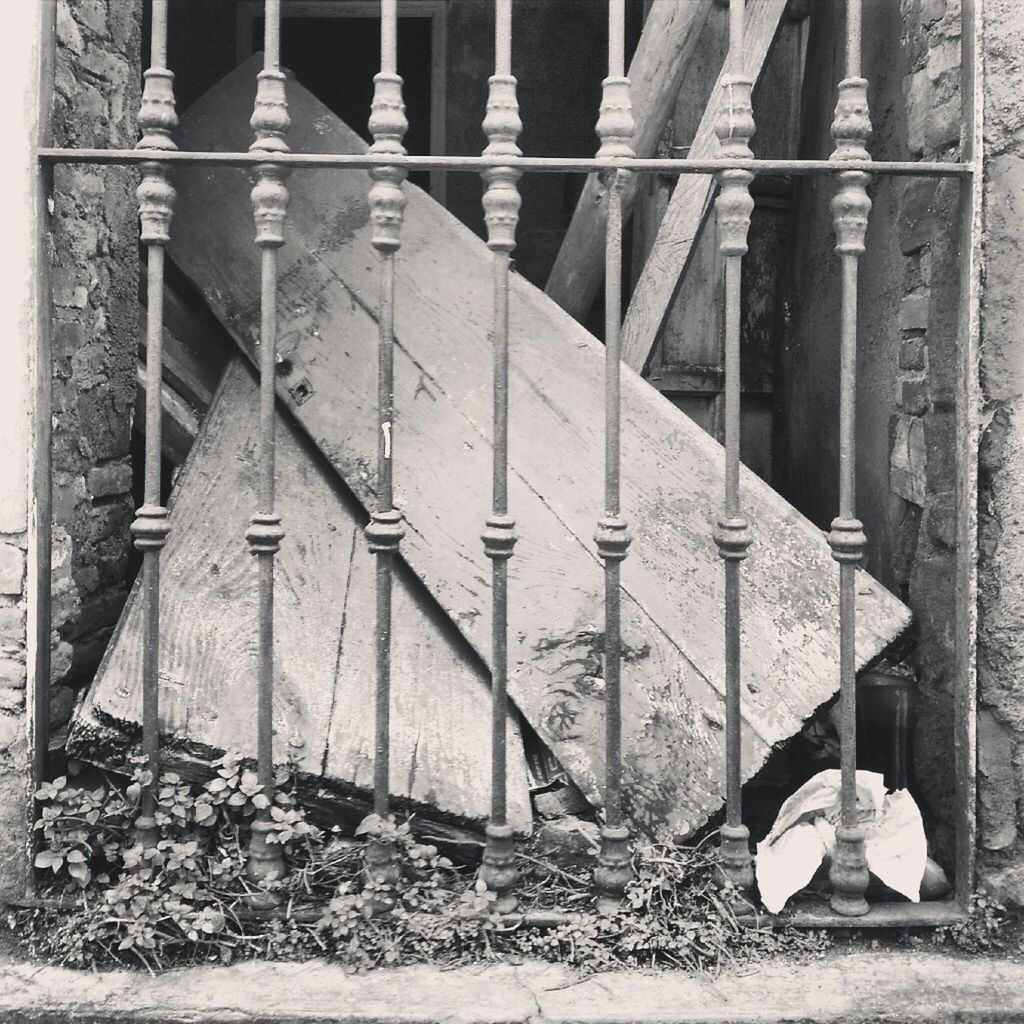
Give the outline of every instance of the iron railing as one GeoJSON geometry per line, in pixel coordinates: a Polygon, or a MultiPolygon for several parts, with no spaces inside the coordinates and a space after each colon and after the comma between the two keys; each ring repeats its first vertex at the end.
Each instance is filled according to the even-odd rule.
{"type": "MultiPolygon", "coordinates": [[[[740,276],[753,206],[749,187],[756,173],[835,175],[833,210],[842,277],[840,440],[840,504],[828,539],[839,568],[842,810],[837,855],[832,869],[834,924],[855,917],[859,925],[943,922],[967,906],[973,878],[972,579],[971,492],[975,444],[976,237],[979,177],[974,73],[975,11],[971,0],[962,3],[962,94],[964,126],[960,162],[872,161],[864,145],[870,132],[866,81],[860,76],[861,0],[846,2],[846,65],[833,124],[835,150],[829,160],[761,160],[752,158],[751,80],[743,68],[744,0],[729,1],[729,50],[718,159],[636,158],[630,146],[634,123],[624,61],[624,0],[608,0],[609,54],[597,127],[600,146],[594,159],[523,156],[516,144],[521,127],[511,66],[513,0],[496,0],[495,61],[483,127],[489,143],[481,156],[407,156],[402,143],[407,126],[396,60],[397,0],[381,0],[381,59],[369,124],[374,143],[365,154],[290,153],[284,138],[289,122],[280,54],[281,0],[265,0],[264,68],[260,73],[252,126],[257,137],[249,152],[181,152],[174,147],[173,74],[166,68],[168,0],[153,0],[151,56],[139,118],[142,137],[135,150],[38,148],[42,172],[59,163],[139,165],[141,238],[148,251],[146,494],[131,530],[144,557],[145,644],[142,743],[150,775],[137,828],[140,841],[155,842],[154,787],[159,755],[160,554],[170,528],[159,490],[163,264],[175,194],[167,176],[174,163],[250,166],[256,172],[252,200],[262,264],[261,294],[259,486],[247,540],[259,566],[257,765],[265,793],[273,788],[273,661],[274,555],[285,535],[274,504],[274,371],[277,324],[277,250],[286,239],[287,175],[297,169],[369,170],[372,243],[380,262],[377,499],[365,534],[376,559],[376,708],[373,810],[383,818],[389,811],[388,778],[392,572],[403,534],[401,513],[394,507],[392,469],[394,452],[393,335],[396,274],[404,207],[403,179],[414,168],[483,174],[483,204],[493,264],[493,497],[482,540],[492,566],[492,803],[480,876],[505,912],[515,908],[514,838],[506,819],[505,731],[508,665],[508,566],[517,539],[508,501],[509,349],[509,275],[521,200],[516,183],[524,172],[601,172],[607,199],[605,298],[605,500],[595,539],[605,574],[605,651],[606,770],[601,848],[594,880],[600,904],[620,901],[630,878],[629,836],[622,809],[620,690],[620,567],[631,541],[620,503],[620,353],[623,191],[631,174],[716,174],[720,188],[716,206],[725,277],[725,486],[723,513],[714,534],[725,572],[726,730],[726,819],[721,831],[721,872],[743,891],[754,883],[748,833],[741,820],[741,566],[753,538],[739,502],[740,276]],[[863,836],[856,816],[855,573],[867,545],[855,502],[857,274],[871,204],[866,192],[871,174],[961,178],[961,304],[958,460],[960,504],[958,682],[954,747],[958,763],[957,905],[868,907],[863,836]]],[[[267,816],[259,815],[248,853],[251,878],[272,879],[286,870],[278,847],[266,842],[267,816]]],[[[366,852],[366,876],[378,884],[399,878],[398,851],[381,836],[370,836],[366,852]]],[[[35,772],[42,775],[47,738],[44,724],[35,723],[35,772]]]]}

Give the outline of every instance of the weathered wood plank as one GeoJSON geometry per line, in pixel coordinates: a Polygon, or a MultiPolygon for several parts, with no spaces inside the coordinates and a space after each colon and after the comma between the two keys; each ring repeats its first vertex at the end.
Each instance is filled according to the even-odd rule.
{"type": "MultiPolygon", "coordinates": [[[[638,156],[651,157],[675,103],[684,75],[714,0],[662,0],[650,8],[636,51],[629,67],[635,125],[633,148],[638,156]]],[[[581,321],[586,317],[603,279],[605,238],[607,215],[603,189],[598,174],[590,174],[587,179],[545,287],[546,293],[572,316],[581,321]]],[[[623,216],[628,220],[636,199],[639,182],[634,178],[623,192],[623,216]]]]}
{"type": "MultiPolygon", "coordinates": [[[[603,687],[601,677],[603,573],[591,539],[602,505],[603,439],[593,425],[603,421],[603,347],[540,291],[514,276],[511,294],[510,506],[522,536],[510,565],[510,694],[591,800],[600,801],[603,760],[603,687]]],[[[634,373],[623,378],[623,497],[636,542],[623,568],[624,746],[633,822],[648,831],[689,832],[720,805],[723,780],[722,569],[710,536],[722,494],[722,449],[634,373]]],[[[409,527],[402,547],[409,564],[482,658],[490,656],[488,565],[478,537],[490,503],[491,258],[483,242],[415,187],[410,189],[397,275],[395,481],[409,527]]],[[[372,467],[376,445],[375,392],[377,264],[370,241],[364,172],[299,171],[291,176],[288,241],[281,253],[279,397],[364,504],[372,500],[372,467]]],[[[752,512],[758,543],[745,571],[745,655],[747,678],[744,772],[748,775],[836,689],[837,642],[834,567],[822,534],[758,479],[743,474],[743,505],[752,512]]],[[[258,325],[258,254],[252,243],[247,178],[235,169],[181,168],[172,255],[251,358],[258,325]]],[[[245,146],[255,67],[250,61],[224,80],[183,118],[182,143],[196,150],[245,146]]],[[[363,142],[301,87],[290,82],[291,144],[296,151],[359,151],[363,142]]],[[[902,631],[910,619],[906,609],[865,574],[857,653],[862,664],[902,631]]]]}
{"type": "MultiPolygon", "coordinates": [[[[656,239],[635,287],[622,328],[623,361],[639,372],[643,370],[675,295],[701,228],[710,207],[715,185],[713,175],[681,175],[664,214],[656,239]]],[[[745,66],[748,74],[757,82],[787,5],[787,0],[761,0],[749,8],[744,43],[745,66]]],[[[692,159],[709,159],[718,156],[720,145],[714,130],[721,103],[721,74],[713,89],[687,155],[692,159]]]]}
{"type": "MultiPolygon", "coordinates": [[[[171,516],[172,533],[162,559],[161,732],[177,748],[255,751],[256,613],[256,567],[243,539],[255,495],[258,397],[254,376],[236,356],[208,414],[177,491],[171,516]]],[[[292,756],[302,773],[366,791],[372,784],[374,662],[373,645],[373,564],[362,535],[363,511],[289,420],[279,418],[277,450],[278,506],[288,535],[276,559],[275,722],[277,756],[292,756]]],[[[403,565],[395,582],[391,791],[397,798],[462,819],[484,821],[489,810],[489,687],[486,671],[403,565]]],[[[93,686],[84,719],[119,724],[141,722],[142,603],[132,594],[93,686]]],[[[511,717],[508,730],[510,822],[521,831],[529,831],[532,816],[520,732],[511,717]]]]}

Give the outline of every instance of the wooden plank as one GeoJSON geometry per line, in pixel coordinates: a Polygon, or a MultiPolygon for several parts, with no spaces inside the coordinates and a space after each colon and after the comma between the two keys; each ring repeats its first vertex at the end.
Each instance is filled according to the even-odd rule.
{"type": "MultiPolygon", "coordinates": [[[[633,146],[637,156],[652,156],[675,103],[685,73],[713,4],[713,0],[663,0],[650,8],[630,69],[635,127],[633,146]]],[[[603,279],[604,243],[607,219],[604,191],[597,174],[590,174],[587,179],[547,282],[545,292],[575,318],[582,321],[588,313],[603,279]]],[[[639,182],[635,177],[623,192],[623,216],[628,219],[636,199],[639,182]]]]}
{"type": "MultiPolygon", "coordinates": [[[[536,288],[514,275],[510,296],[511,342],[510,506],[522,535],[510,565],[510,694],[591,801],[600,802],[603,761],[603,573],[591,539],[602,508],[603,422],[603,346],[536,288]]],[[[626,371],[623,381],[623,496],[636,541],[623,568],[624,748],[633,824],[650,832],[688,833],[720,806],[724,773],[723,727],[722,571],[711,535],[722,494],[722,449],[637,375],[626,371]]],[[[409,527],[402,547],[410,566],[485,661],[490,651],[490,573],[478,536],[490,505],[491,267],[485,244],[417,188],[410,188],[397,274],[395,481],[409,527]]],[[[281,251],[279,396],[363,504],[371,501],[376,435],[375,402],[377,260],[371,247],[365,173],[310,170],[291,175],[288,242],[281,251]]],[[[744,772],[749,777],[773,745],[793,735],[807,716],[835,693],[838,646],[834,566],[822,534],[760,481],[745,472],[741,488],[759,540],[745,569],[745,654],[747,677],[744,772]]],[[[251,359],[257,337],[260,277],[245,174],[232,168],[182,167],[172,255],[251,359]]],[[[256,65],[251,61],[228,76],[182,119],[182,144],[198,150],[244,147],[256,65]]],[[[362,151],[363,142],[299,85],[289,83],[290,143],[297,152],[362,151]]],[[[857,645],[861,665],[899,635],[910,621],[907,609],[864,574],[857,645]]]]}
{"type": "MultiPolygon", "coordinates": [[[[162,454],[173,466],[182,466],[186,461],[199,427],[199,420],[193,407],[187,402],[171,387],[165,383],[161,390],[162,423],[161,430],[162,454]]],[[[138,361],[137,366],[135,401],[135,411],[132,421],[132,428],[140,436],[144,436],[146,392],[147,382],[144,362],[138,361]]]]}
{"type": "MultiPolygon", "coordinates": [[[[636,371],[642,371],[674,298],[694,245],[711,204],[715,184],[713,175],[681,175],[670,200],[653,246],[634,290],[622,329],[623,360],[636,371]]],[[[748,10],[744,50],[747,73],[757,82],[785,11],[787,0],[762,0],[748,10]]],[[[714,130],[721,103],[721,74],[712,91],[688,154],[690,159],[708,159],[717,157],[721,148],[714,130]]]]}
{"type": "MultiPolygon", "coordinates": [[[[233,750],[255,753],[256,567],[243,539],[255,494],[258,394],[252,373],[236,356],[205,422],[174,498],[170,539],[162,558],[161,733],[174,748],[196,752],[233,750]]],[[[275,728],[277,756],[291,756],[305,775],[362,792],[372,787],[374,653],[372,640],[373,562],[362,536],[363,511],[292,423],[282,416],[278,426],[277,461],[278,506],[288,535],[276,560],[275,728]]],[[[396,579],[391,764],[391,792],[408,806],[482,823],[489,811],[489,686],[485,669],[403,566],[396,579]]],[[[73,745],[89,748],[90,721],[129,730],[141,720],[142,604],[133,592],[96,678],[73,745]]],[[[510,822],[521,832],[530,830],[532,817],[522,739],[512,718],[508,726],[510,822]]]]}

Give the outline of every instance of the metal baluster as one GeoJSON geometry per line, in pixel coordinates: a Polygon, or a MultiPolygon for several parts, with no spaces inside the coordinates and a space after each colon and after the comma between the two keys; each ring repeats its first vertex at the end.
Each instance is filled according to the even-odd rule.
{"type": "MultiPolygon", "coordinates": [[[[395,264],[406,200],[401,186],[407,171],[395,166],[380,166],[369,171],[374,184],[368,193],[373,227],[372,243],[380,258],[378,361],[377,503],[365,532],[369,549],[376,557],[376,697],[375,712],[374,813],[384,820],[389,813],[389,733],[393,563],[404,535],[401,513],[393,506],[393,367],[395,264]]],[[[374,139],[370,153],[383,155],[405,155],[402,140],[408,126],[402,96],[402,79],[397,73],[397,0],[381,0],[381,70],[374,78],[375,87],[368,127],[374,139]]],[[[401,876],[396,846],[380,835],[371,835],[365,854],[366,878],[378,885],[396,886],[401,876]]],[[[387,900],[377,902],[382,910],[387,900]]]]}
{"type": "MultiPolygon", "coordinates": [[[[832,909],[846,916],[863,916],[869,908],[864,896],[868,880],[863,831],[858,820],[856,785],[856,691],[855,600],[857,567],[864,557],[866,541],[862,523],[856,518],[855,479],[855,432],[858,259],[863,251],[871,203],[866,190],[870,175],[860,171],[845,171],[838,174],[838,190],[832,202],[838,253],[842,264],[840,427],[840,507],[828,537],[834,558],[839,564],[840,608],[840,663],[841,819],[837,831],[837,847],[829,877],[833,886],[832,909]]],[[[847,0],[847,75],[838,85],[839,94],[832,131],[836,146],[831,158],[835,162],[871,159],[865,146],[871,130],[867,98],[867,81],[860,76],[861,0],[847,0]]]]}
{"type": "MultiPolygon", "coordinates": [[[[142,180],[136,192],[140,208],[141,240],[147,247],[146,441],[144,499],[131,526],[135,547],[143,553],[144,632],[143,675],[143,750],[150,779],[142,791],[141,812],[135,824],[135,840],[146,847],[154,846],[159,838],[155,818],[157,778],[159,765],[159,640],[160,555],[169,533],[168,511],[161,503],[161,419],[164,251],[169,239],[169,227],[176,194],[168,179],[166,165],[158,160],[141,163],[142,180]]],[[[166,151],[177,149],[170,136],[177,123],[173,91],[173,73],[165,67],[167,48],[167,0],[152,0],[151,65],[144,74],[145,84],[139,115],[141,137],[136,149],[166,151]]]]}
{"type": "MultiPolygon", "coordinates": [[[[622,194],[629,172],[614,169],[604,174],[607,208],[605,307],[605,406],[606,427],[605,450],[605,510],[594,539],[605,566],[605,645],[604,658],[606,743],[605,817],[597,866],[594,876],[599,908],[610,910],[617,906],[633,876],[628,831],[623,822],[621,782],[621,704],[620,681],[621,655],[620,568],[631,539],[620,511],[620,357],[622,245],[622,194]]],[[[609,0],[609,75],[602,83],[603,93],[596,131],[600,141],[598,157],[631,157],[634,122],[631,111],[630,82],[624,74],[624,0],[609,0]]]]}
{"type": "MultiPolygon", "coordinates": [[[[259,421],[259,505],[245,534],[252,554],[257,558],[259,615],[258,646],[257,775],[264,794],[272,799],[274,786],[273,735],[274,651],[273,647],[274,557],[285,534],[275,508],[275,367],[277,324],[277,251],[284,243],[283,231],[289,195],[284,183],[289,173],[285,167],[269,162],[256,166],[256,182],[251,193],[256,229],[256,244],[261,248],[261,330],[259,344],[260,396],[259,421]]],[[[289,150],[283,138],[290,125],[285,94],[285,75],[280,69],[280,0],[265,0],[264,68],[259,74],[254,111],[250,123],[257,136],[249,151],[267,154],[268,160],[289,150]]],[[[281,844],[267,842],[273,828],[269,806],[257,810],[248,851],[247,873],[254,881],[268,881],[283,876],[285,869],[281,844]]]]}
{"type": "MultiPolygon", "coordinates": [[[[725,569],[726,757],[726,821],[720,831],[720,866],[722,875],[743,892],[750,890],[754,882],[748,830],[742,820],[741,736],[741,644],[740,568],[752,541],[748,522],[741,512],[739,492],[741,412],[740,395],[741,273],[754,203],[749,191],[753,175],[745,169],[728,169],[718,173],[720,191],[715,203],[720,247],[725,266],[725,509],[713,536],[725,569]]],[[[744,0],[729,0],[729,73],[722,78],[723,96],[716,131],[724,158],[752,159],[749,143],[755,131],[751,103],[752,79],[744,72],[744,0]]]]}
{"type": "MultiPolygon", "coordinates": [[[[507,914],[517,906],[513,890],[516,882],[514,834],[506,819],[506,746],[508,647],[507,599],[508,565],[516,540],[515,521],[508,513],[508,375],[510,254],[513,250],[521,200],[516,183],[522,173],[510,166],[489,169],[483,175],[486,185],[483,199],[489,246],[493,254],[494,309],[493,336],[494,362],[493,401],[493,507],[482,536],[485,553],[492,561],[492,749],[491,814],[486,833],[486,844],[479,876],[497,896],[496,909],[507,914]]],[[[483,126],[488,139],[485,155],[504,156],[513,161],[522,154],[516,142],[522,128],[516,95],[516,80],[511,74],[512,0],[496,0],[495,74],[490,78],[487,111],[483,126]]]]}

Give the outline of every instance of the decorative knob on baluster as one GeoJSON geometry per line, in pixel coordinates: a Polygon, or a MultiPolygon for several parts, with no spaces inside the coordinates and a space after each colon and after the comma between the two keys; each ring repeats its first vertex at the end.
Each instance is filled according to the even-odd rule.
{"type": "MultiPolygon", "coordinates": [[[[521,199],[517,186],[521,172],[512,166],[501,166],[488,169],[482,173],[487,186],[483,199],[489,246],[494,252],[511,252],[515,246],[521,199]]],[[[489,143],[483,152],[485,156],[509,157],[512,161],[522,155],[517,140],[522,128],[516,93],[517,80],[512,75],[495,75],[490,77],[487,110],[483,125],[489,143]]]]}
{"type": "MultiPolygon", "coordinates": [[[[369,171],[374,183],[369,192],[370,216],[373,227],[372,243],[379,252],[392,252],[399,248],[406,200],[401,186],[407,175],[405,168],[396,166],[377,166],[369,171]]],[[[374,76],[374,93],[368,127],[374,141],[370,148],[370,154],[384,156],[405,156],[403,140],[408,127],[402,95],[403,79],[397,74],[381,72],[374,76]]]]}

